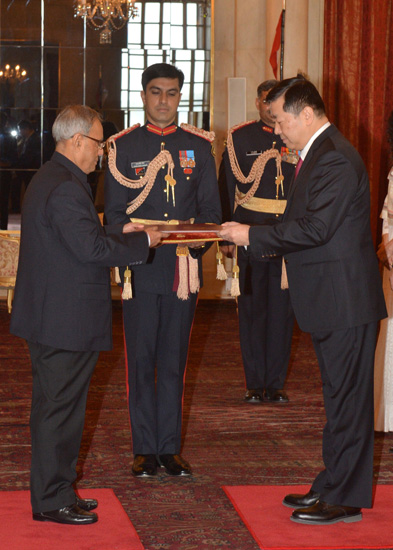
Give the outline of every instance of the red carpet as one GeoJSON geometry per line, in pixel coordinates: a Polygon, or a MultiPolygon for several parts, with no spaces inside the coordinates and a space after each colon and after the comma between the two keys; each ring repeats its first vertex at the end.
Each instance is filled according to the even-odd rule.
{"type": "Polygon", "coordinates": [[[309,486],[227,486],[223,488],[237,511],[261,549],[268,550],[293,550],[304,549],[308,550],[321,549],[388,549],[393,547],[393,485],[377,485],[373,509],[364,509],[362,521],[348,524],[343,522],[329,526],[311,526],[298,524],[290,520],[291,510],[281,504],[284,496],[289,493],[305,493],[309,490],[309,486]]]}
{"type": "Polygon", "coordinates": [[[100,520],[95,524],[83,526],[62,525],[49,522],[38,522],[32,520],[29,491],[0,491],[0,532],[1,548],[7,550],[143,550],[143,547],[135,530],[121,504],[111,489],[78,490],[80,497],[88,497],[95,498],[100,502],[97,511],[100,520]]]}

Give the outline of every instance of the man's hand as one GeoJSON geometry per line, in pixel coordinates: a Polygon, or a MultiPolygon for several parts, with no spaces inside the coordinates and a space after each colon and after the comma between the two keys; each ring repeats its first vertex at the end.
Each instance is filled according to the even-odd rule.
{"type": "Polygon", "coordinates": [[[249,239],[249,232],[250,226],[248,225],[240,224],[236,222],[227,222],[222,225],[222,230],[218,233],[223,239],[234,243],[240,246],[246,246],[250,244],[249,239]]]}
{"type": "Polygon", "coordinates": [[[188,246],[188,248],[197,249],[203,248],[205,246],[205,242],[185,242],[181,244],[188,246]]]}
{"type": "Polygon", "coordinates": [[[160,245],[161,242],[164,237],[163,233],[157,230],[157,226],[152,226],[146,227],[146,225],[144,231],[148,234],[150,241],[149,240],[150,244],[149,243],[150,248],[154,248],[160,245]]]}
{"type": "Polygon", "coordinates": [[[157,230],[157,226],[146,226],[142,224],[130,222],[123,226],[123,233],[127,233],[145,231],[149,238],[149,247],[152,248],[159,246],[165,234],[157,230]]]}
{"type": "Polygon", "coordinates": [[[143,224],[130,222],[123,226],[123,233],[127,233],[144,230],[145,226],[143,224]]]}
{"type": "Polygon", "coordinates": [[[221,245],[220,243],[220,250],[225,256],[229,258],[233,258],[234,257],[235,249],[235,245],[221,245]]]}

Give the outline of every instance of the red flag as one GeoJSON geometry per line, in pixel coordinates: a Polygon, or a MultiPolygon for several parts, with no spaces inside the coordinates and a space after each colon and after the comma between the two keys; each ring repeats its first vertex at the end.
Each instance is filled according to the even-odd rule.
{"type": "Polygon", "coordinates": [[[281,34],[282,16],[282,12],[281,12],[276,29],[276,31],[269,59],[269,61],[272,67],[275,78],[277,79],[277,71],[278,67],[277,58],[277,52],[279,51],[281,44],[281,34]]]}

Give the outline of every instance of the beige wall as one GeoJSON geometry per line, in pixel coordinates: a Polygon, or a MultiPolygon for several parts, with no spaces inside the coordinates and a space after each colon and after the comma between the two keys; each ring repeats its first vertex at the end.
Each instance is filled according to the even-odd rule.
{"type": "MultiPolygon", "coordinates": [[[[217,161],[221,158],[227,130],[228,108],[228,96],[227,87],[228,77],[246,77],[246,111],[248,120],[255,119],[258,113],[255,109],[256,88],[261,81],[274,77],[269,61],[270,52],[279,16],[283,6],[283,0],[214,0],[214,33],[212,106],[213,118],[213,128],[217,137],[217,161]]],[[[284,68],[283,77],[293,76],[299,70],[305,72],[321,91],[322,84],[323,20],[324,0],[286,0],[284,68]]]]}
{"type": "MultiPolygon", "coordinates": [[[[246,106],[247,120],[257,119],[258,114],[255,108],[256,88],[260,82],[274,77],[269,58],[277,24],[284,0],[212,0],[213,13],[212,98],[212,128],[216,134],[216,156],[217,168],[220,163],[226,137],[228,121],[228,78],[237,78],[241,77],[246,79],[246,106]]],[[[322,89],[323,25],[324,0],[286,0],[284,69],[282,77],[286,78],[295,75],[299,70],[307,74],[321,92],[322,89]]],[[[208,251],[204,260],[204,276],[205,284],[201,294],[201,298],[211,298],[227,294],[223,283],[215,279],[216,262],[215,257],[215,246],[208,251]]]]}

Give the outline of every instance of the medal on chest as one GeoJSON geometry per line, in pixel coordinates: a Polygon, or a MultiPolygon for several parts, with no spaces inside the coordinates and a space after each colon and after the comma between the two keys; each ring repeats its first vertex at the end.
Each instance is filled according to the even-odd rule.
{"type": "Polygon", "coordinates": [[[183,169],[184,173],[189,175],[193,173],[193,168],[196,166],[194,150],[182,150],[184,151],[179,151],[179,159],[180,165],[183,169]]]}

